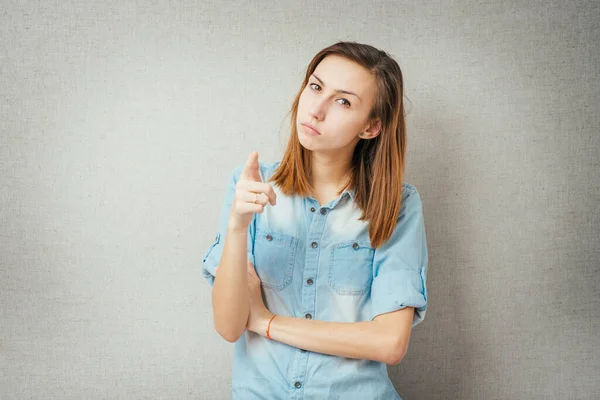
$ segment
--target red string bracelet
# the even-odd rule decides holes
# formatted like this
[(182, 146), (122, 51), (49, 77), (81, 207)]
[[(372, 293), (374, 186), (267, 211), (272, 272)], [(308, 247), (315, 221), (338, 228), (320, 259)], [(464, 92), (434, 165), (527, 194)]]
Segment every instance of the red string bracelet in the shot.
[(271, 318), (268, 325), (266, 332), (266, 335), (268, 339), (271, 339), (270, 334), (270, 328), (272, 320), (275, 318), (276, 314), (274, 314)]

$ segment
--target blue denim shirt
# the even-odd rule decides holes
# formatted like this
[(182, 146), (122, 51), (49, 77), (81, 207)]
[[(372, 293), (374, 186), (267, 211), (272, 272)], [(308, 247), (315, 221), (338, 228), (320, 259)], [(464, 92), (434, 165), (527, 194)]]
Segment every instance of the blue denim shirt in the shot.
[[(369, 321), (378, 315), (411, 306), (415, 308), (413, 327), (423, 320), (427, 306), (426, 282), (428, 258), (421, 199), (415, 187), (403, 182), (401, 211), (391, 239), (378, 249), (371, 248), (367, 222), (358, 220), (362, 213), (354, 202), (354, 192), (350, 190), (344, 192), (337, 198), (322, 206), (312, 197), (286, 196), (273, 184), (278, 199), (275, 206), (267, 205), (263, 213), (255, 215), (249, 227), (248, 242), (248, 259), (252, 261), (262, 282), (266, 308), (275, 314), (334, 322), (352, 322)], [(235, 344), (232, 380), (233, 399), (401, 399), (387, 375), (387, 364), (380, 362), (347, 358), (306, 351), (246, 331)], [(228, 185), (215, 240), (203, 256), (203, 274), (212, 287), (216, 268), (220, 261), (236, 184), (242, 170), (240, 166), (234, 169)], [(260, 164), (260, 174), (265, 183), (281, 162)]]

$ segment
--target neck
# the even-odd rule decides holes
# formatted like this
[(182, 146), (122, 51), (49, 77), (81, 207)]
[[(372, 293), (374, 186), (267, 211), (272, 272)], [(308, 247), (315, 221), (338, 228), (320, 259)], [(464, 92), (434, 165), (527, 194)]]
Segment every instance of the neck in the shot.
[(320, 188), (334, 188), (338, 190), (346, 183), (348, 174), (351, 167), (351, 158), (332, 155), (325, 155), (314, 152), (311, 155), (311, 174), (309, 181), (312, 187), (318, 190)]

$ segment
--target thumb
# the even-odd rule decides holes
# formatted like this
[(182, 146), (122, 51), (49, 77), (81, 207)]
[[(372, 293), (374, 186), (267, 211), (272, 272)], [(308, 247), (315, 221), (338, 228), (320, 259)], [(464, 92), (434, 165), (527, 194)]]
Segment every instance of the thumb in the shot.
[(247, 265), (247, 269), (248, 273), (251, 277), (255, 277), (258, 278), (254, 265), (249, 261), (248, 261)]
[(259, 171), (258, 152), (252, 152), (249, 156), (240, 176), (244, 179), (246, 179), (261, 182), (262, 180), (260, 176)]

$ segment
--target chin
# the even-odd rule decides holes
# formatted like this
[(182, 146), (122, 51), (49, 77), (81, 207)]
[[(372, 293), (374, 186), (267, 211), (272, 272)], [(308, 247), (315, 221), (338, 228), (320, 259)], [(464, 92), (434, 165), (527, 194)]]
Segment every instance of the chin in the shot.
[(314, 144), (308, 143), (306, 142), (311, 142), (305, 140), (306, 138), (302, 132), (300, 131), (298, 131), (298, 139), (302, 147), (303, 147), (308, 150), (312, 151), (316, 149), (315, 148)]

